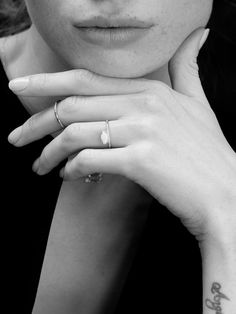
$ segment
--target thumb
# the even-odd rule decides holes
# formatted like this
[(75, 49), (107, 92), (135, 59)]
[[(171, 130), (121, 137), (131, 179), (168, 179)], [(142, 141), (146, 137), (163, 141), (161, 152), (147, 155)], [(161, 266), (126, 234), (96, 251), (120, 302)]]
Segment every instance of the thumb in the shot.
[(172, 58), (169, 63), (169, 72), (172, 85), (173, 89), (182, 94), (199, 99), (206, 99), (205, 93), (204, 93), (199, 76), (198, 69), (197, 58), (200, 50), (207, 38), (209, 33), (209, 29), (203, 29), (201, 28), (194, 31), (183, 43)]

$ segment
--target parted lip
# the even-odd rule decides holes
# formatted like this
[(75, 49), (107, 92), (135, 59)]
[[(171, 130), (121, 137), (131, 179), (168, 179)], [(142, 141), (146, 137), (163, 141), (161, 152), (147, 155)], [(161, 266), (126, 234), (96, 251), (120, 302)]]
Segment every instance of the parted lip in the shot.
[(94, 17), (76, 22), (75, 23), (74, 25), (79, 28), (91, 27), (110, 28), (118, 27), (127, 28), (149, 28), (154, 25), (150, 22), (139, 20), (136, 18), (129, 18), (109, 19), (104, 17), (98, 16), (94, 16)]

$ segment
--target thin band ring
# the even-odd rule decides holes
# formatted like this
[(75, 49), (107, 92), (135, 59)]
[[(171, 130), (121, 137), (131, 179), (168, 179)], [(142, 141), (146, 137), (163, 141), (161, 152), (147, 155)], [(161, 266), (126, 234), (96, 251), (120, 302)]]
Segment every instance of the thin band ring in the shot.
[(106, 122), (106, 129), (108, 136), (108, 148), (111, 149), (112, 147), (111, 141), (110, 130), (109, 120), (104, 121)]
[(106, 130), (102, 131), (101, 136), (100, 135), (101, 140), (104, 145), (108, 144), (108, 147), (109, 149), (112, 148), (111, 140), (110, 131), (109, 120), (106, 120), (105, 122), (106, 126)]
[(54, 107), (54, 114), (57, 121), (63, 130), (65, 127), (65, 126), (62, 121), (61, 121), (59, 117), (57, 107), (58, 109), (58, 105), (60, 101), (56, 101)]

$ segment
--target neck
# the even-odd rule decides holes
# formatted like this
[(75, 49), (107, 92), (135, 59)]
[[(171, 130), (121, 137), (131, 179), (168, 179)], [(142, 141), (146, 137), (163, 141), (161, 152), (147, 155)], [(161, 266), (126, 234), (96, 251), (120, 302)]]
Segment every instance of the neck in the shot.
[[(47, 44), (43, 39), (33, 24), (28, 30), (14, 36), (11, 36), (12, 38), (5, 50), (6, 64), (5, 66), (8, 77), (10, 80), (18, 77), (31, 75), (39, 73), (50, 73), (71, 70), (70, 66), (63, 61)], [(56, 97), (51, 97), (43, 98), (43, 104), (40, 98), (33, 99), (29, 97), (26, 99), (21, 98), (21, 100), (26, 106), (28, 110), (33, 113), (52, 105), (53, 101), (58, 100)], [(158, 80), (163, 82), (170, 86), (171, 86), (168, 71), (168, 66), (167, 64), (157, 70), (142, 77), (152, 80)]]

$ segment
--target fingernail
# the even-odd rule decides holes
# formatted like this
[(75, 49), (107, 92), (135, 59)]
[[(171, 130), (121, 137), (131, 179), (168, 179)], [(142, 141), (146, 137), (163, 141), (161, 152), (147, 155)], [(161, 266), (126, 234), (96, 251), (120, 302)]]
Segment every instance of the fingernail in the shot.
[(203, 33), (203, 34), (199, 43), (199, 50), (200, 50), (206, 41), (208, 37), (210, 30), (208, 27)]
[(29, 78), (25, 77), (20, 78), (14, 79), (9, 82), (8, 87), (12, 90), (18, 92), (22, 91), (27, 87), (29, 82)]
[(39, 159), (36, 159), (34, 163), (33, 162), (32, 170), (37, 173), (39, 168)]
[(16, 144), (20, 138), (22, 130), (22, 126), (20, 126), (18, 127), (10, 133), (8, 137), (8, 141), (12, 144)]

